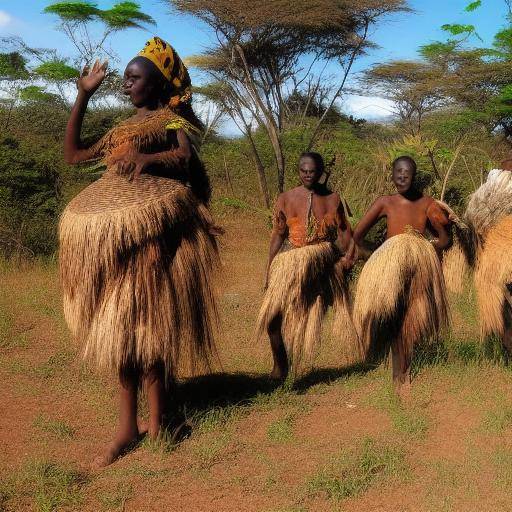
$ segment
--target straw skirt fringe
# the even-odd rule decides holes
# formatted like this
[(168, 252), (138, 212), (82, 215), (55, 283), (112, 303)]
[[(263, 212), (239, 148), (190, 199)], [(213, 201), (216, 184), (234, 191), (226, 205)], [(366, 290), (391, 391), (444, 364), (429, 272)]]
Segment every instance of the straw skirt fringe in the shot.
[(277, 318), (281, 318), (281, 330), (288, 357), (292, 375), (296, 377), (311, 365), (314, 354), (320, 343), (322, 322), (328, 306), (333, 306), (335, 322), (334, 328), (337, 333), (340, 325), (350, 319), (347, 284), (342, 270), (334, 265), (340, 256), (334, 246), (327, 241), (318, 244), (310, 245), (281, 252), (274, 258), (270, 270), (269, 281), (257, 321), (257, 336), (260, 337), (267, 333), (268, 327)]
[(369, 360), (376, 360), (387, 356), (391, 343), (398, 343), (400, 351), (407, 360), (411, 359), (414, 345), (422, 339), (434, 337), (447, 325), (449, 314), (445, 288), (441, 267), (436, 253), (431, 243), (416, 233), (405, 233), (390, 238), (370, 257), (363, 268), (357, 283), (353, 316), (355, 326), (363, 352)]
[(131, 185), (126, 179), (112, 176), (102, 178), (88, 187), (70, 203), (63, 213), (59, 225), (60, 248), (60, 273), (63, 290), (65, 318), (74, 336), (84, 343), (84, 356), (99, 366), (117, 370), (127, 367), (146, 369), (157, 363), (164, 362), (168, 375), (191, 374), (207, 370), (214, 350), (214, 332), (218, 322), (210, 275), (218, 260), (216, 241), (209, 231), (211, 222), (208, 210), (199, 204), (189, 189), (177, 181), (145, 175)]
[(474, 277), (478, 303), (481, 331), (482, 337), (491, 334), (504, 335), (506, 318), (510, 318), (512, 309), (511, 297), (512, 271), (512, 216), (505, 217), (492, 228), (488, 232), (483, 245), (479, 252), (476, 264)]

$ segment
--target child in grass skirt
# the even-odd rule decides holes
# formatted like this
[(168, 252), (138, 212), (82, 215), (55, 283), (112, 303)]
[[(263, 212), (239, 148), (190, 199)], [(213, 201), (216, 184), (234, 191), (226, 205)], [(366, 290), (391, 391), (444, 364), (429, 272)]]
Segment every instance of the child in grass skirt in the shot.
[[(387, 218), (387, 240), (373, 253), (365, 264), (357, 282), (353, 318), (363, 350), (368, 358), (379, 359), (386, 356), (391, 348), (393, 380), (397, 393), (402, 394), (408, 391), (410, 384), (410, 369), (414, 346), (422, 339), (437, 336), (448, 320), (448, 307), (442, 270), (439, 258), (450, 241), (446, 228), (449, 218), (439, 204), (432, 198), (424, 195), (414, 187), (416, 164), (411, 157), (400, 157), (393, 162), (392, 180), (397, 189), (397, 194), (378, 198), (363, 217), (354, 231), (354, 240), (359, 246), (370, 229), (382, 216)], [(437, 237), (430, 242), (424, 236), (429, 229)]]
[(88, 101), (105, 77), (106, 64), (95, 63), (91, 70), (85, 69), (78, 83), (79, 92), (68, 123), (65, 140), (65, 158), (71, 164), (102, 157), (108, 168), (103, 176), (80, 193), (67, 206), (60, 220), (60, 271), (63, 289), (65, 318), (74, 336), (84, 344), (85, 356), (99, 366), (113, 369), (120, 377), (120, 421), (115, 439), (95, 462), (96, 466), (108, 465), (140, 437), (137, 419), (137, 395), (139, 386), (145, 383), (149, 405), (149, 435), (154, 439), (161, 431), (165, 385), (168, 378), (208, 370), (214, 349), (214, 330), (216, 323), (216, 310), (210, 277), (218, 258), (211, 218), (206, 206), (210, 195), (209, 182), (196, 151), (201, 125), (191, 109), (190, 79), (187, 70), (173, 48), (155, 36), (128, 65), (124, 74), (124, 91), (137, 109), (136, 114), (112, 129), (95, 145), (85, 149), (80, 142), (81, 125)]

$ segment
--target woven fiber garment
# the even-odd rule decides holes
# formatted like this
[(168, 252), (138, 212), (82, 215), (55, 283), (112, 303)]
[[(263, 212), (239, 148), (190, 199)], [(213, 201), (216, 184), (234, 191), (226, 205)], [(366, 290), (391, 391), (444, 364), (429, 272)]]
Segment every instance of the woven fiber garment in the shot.
[(510, 329), (512, 317), (512, 300), (511, 296), (512, 272), (512, 216), (503, 217), (494, 227), (489, 229), (482, 247), (479, 252), (475, 267), (474, 280), (477, 297), (481, 333), (482, 337), (492, 334), (503, 336), (508, 324)]
[[(85, 357), (100, 366), (118, 370), (127, 366), (144, 370), (163, 361), (169, 375), (190, 375), (208, 370), (215, 351), (214, 340), (217, 318), (212, 282), (212, 273), (219, 260), (209, 211), (197, 198), (189, 187), (180, 181), (159, 175), (144, 174), (133, 180), (118, 173), (115, 155), (129, 155), (131, 151), (148, 153), (168, 150), (168, 131), (182, 128), (191, 136), (194, 131), (185, 120), (167, 108), (158, 110), (139, 120), (129, 119), (111, 130), (90, 149), (91, 158), (102, 158), (108, 167), (102, 178), (90, 185), (71, 201), (62, 214), (59, 227), (60, 249), (60, 268), (66, 320), (74, 336), (83, 343)], [(170, 177), (184, 174), (178, 155), (168, 168), (163, 169)]]
[(257, 320), (257, 336), (260, 338), (265, 335), (270, 324), (276, 317), (281, 317), (282, 321), (281, 331), (286, 349), (292, 376), (297, 377), (311, 367), (313, 357), (321, 340), (322, 321), (329, 306), (334, 308), (334, 332), (337, 337), (346, 325), (351, 326), (347, 284), (342, 268), (334, 265), (340, 256), (334, 245), (328, 242), (324, 242), (293, 249), (290, 244), (273, 259), (270, 269), (269, 282)]
[(433, 245), (419, 234), (413, 232), (396, 235), (390, 238), (372, 254), (364, 266), (357, 283), (354, 305), (353, 319), (362, 349), (368, 360), (379, 360), (387, 356), (392, 343), (397, 343), (400, 351), (408, 361), (412, 356), (413, 348), (420, 340), (434, 338), (447, 326), (449, 317), (448, 305), (441, 266)]
[(464, 217), (464, 219), (475, 233), (479, 240), (485, 238), (487, 231), (499, 221), (503, 217), (512, 214), (512, 172), (499, 169), (494, 169), (489, 172), (486, 182), (481, 185), (471, 196)]

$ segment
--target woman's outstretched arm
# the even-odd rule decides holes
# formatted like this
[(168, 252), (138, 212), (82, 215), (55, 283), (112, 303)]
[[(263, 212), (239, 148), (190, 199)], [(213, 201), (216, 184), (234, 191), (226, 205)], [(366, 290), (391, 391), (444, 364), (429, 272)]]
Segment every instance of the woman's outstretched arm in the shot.
[(101, 64), (97, 60), (91, 69), (87, 66), (85, 66), (77, 83), (78, 93), (69, 118), (66, 128), (64, 142), (64, 157), (67, 164), (75, 164), (94, 157), (94, 156), (88, 148), (84, 148), (80, 138), (84, 115), (90, 98), (98, 88), (104, 79), (106, 74), (107, 62)]

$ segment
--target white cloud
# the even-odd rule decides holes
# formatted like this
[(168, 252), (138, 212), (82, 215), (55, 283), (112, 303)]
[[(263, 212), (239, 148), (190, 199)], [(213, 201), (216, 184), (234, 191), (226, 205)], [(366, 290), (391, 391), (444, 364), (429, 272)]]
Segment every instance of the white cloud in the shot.
[(391, 117), (394, 113), (394, 106), (393, 102), (387, 99), (376, 96), (347, 95), (343, 99), (342, 106), (342, 110), (346, 113), (355, 117), (362, 118), (369, 120), (380, 120)]
[(6, 26), (10, 25), (13, 21), (13, 17), (6, 12), (7, 11), (0, 10), (0, 28), (6, 27)]

